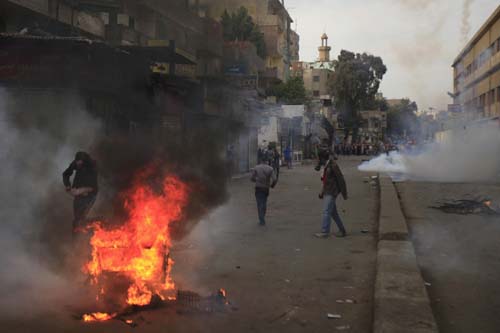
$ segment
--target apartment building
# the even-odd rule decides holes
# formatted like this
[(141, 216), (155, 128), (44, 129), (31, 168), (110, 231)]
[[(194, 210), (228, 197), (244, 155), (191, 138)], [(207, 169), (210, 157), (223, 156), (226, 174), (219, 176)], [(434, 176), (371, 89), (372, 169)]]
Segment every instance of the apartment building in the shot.
[(475, 120), (485, 118), (491, 118), (500, 116), (500, 5), (497, 8), (458, 55), (453, 63), (454, 95), (454, 105), (460, 105), (468, 120)]

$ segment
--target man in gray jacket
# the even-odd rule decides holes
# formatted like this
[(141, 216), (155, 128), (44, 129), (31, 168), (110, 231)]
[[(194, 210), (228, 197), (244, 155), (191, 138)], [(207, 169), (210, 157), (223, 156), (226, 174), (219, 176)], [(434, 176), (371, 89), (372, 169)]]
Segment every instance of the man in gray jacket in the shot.
[(266, 158), (264, 157), (259, 163), (252, 171), (251, 181), (255, 183), (255, 194), (257, 205), (259, 220), (259, 224), (264, 227), (265, 223), (265, 218), (267, 207), (267, 201), (269, 194), (270, 188), (274, 188), (277, 182), (277, 177), (275, 172), (273, 168), (269, 166)]

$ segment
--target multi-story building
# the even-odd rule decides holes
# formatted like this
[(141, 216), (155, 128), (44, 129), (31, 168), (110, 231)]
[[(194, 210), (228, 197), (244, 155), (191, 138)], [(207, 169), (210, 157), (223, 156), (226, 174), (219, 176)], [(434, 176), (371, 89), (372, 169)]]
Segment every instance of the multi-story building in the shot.
[[(201, 17), (197, 1), (191, 0), (1, 0), (0, 5), (0, 34), (0, 46), (0, 85), (12, 89), (21, 87), (22, 94), (31, 93), (31, 86), (64, 95), (64, 89), (76, 89), (91, 111), (106, 120), (105, 128), (120, 125), (123, 131), (153, 133), (162, 142), (175, 138), (190, 140), (190, 135), (210, 128), (225, 136), (226, 143), (238, 142), (238, 146), (247, 149), (235, 155), (236, 171), (246, 171), (256, 163), (250, 147), (256, 146), (256, 128), (249, 116), (249, 106), (257, 97), (241, 87), (229, 84), (223, 75), (224, 42), (220, 22), (208, 17)], [(231, 128), (243, 129), (235, 139), (231, 133)]]
[(290, 60), (292, 64), (299, 61), (300, 59), (300, 38), (299, 34), (295, 31), (291, 29), (290, 36)]
[(362, 121), (361, 126), (359, 130), (359, 135), (365, 140), (369, 142), (375, 142), (379, 140), (383, 139), (387, 129), (387, 112), (379, 110), (365, 110), (360, 112), (360, 116)]
[(472, 120), (484, 118), (490, 118), (500, 116), (500, 5), (487, 20), (459, 54), (453, 63), (454, 93), (454, 104), (460, 105), (468, 120)]
[(184, 66), (180, 66), (180, 70), (200, 76), (221, 73), (222, 69), (221, 59), (223, 50), (222, 31), (219, 23), (208, 18), (199, 18), (196, 6), (184, 0), (170, 0), (166, 1), (150, 0), (81, 0), (77, 1), (69, 0), (5, 0), (0, 3), (0, 32), (17, 32), (26, 31), (30, 33), (60, 36), (81, 36), (103, 40), (115, 46), (167, 47), (173, 40), (178, 53), (192, 60), (197, 65)]
[(289, 77), (289, 72), (291, 61), (291, 53), (290, 49), (291, 39), (291, 27), (292, 20), (284, 5), (284, 0), (198, 0), (199, 7), (203, 15), (219, 20), (226, 9), (229, 13), (237, 11), (240, 7), (245, 7), (264, 35), (266, 47), (266, 69), (263, 76), (270, 79), (277, 79), (281, 81), (286, 81)]
[(328, 45), (328, 36), (324, 33), (321, 37), (322, 45), (318, 48), (319, 56), (317, 60), (313, 62), (294, 62), (292, 65), (292, 76), (300, 76), (303, 78), (305, 87), (314, 100), (321, 101), (325, 101), (327, 105), (330, 104), (331, 100), (328, 83), (333, 72), (334, 68), (334, 63), (331, 61), (330, 56), (331, 46)]

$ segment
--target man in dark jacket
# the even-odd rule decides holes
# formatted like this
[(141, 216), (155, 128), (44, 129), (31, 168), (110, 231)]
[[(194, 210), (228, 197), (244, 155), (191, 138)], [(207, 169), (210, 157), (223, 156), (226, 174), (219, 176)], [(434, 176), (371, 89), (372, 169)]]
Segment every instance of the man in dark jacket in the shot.
[[(97, 169), (96, 163), (87, 152), (78, 152), (76, 155), (74, 160), (63, 173), (63, 182), (67, 192), (74, 196), (73, 211), (74, 211), (73, 230), (74, 232), (81, 227), (86, 218), (88, 213), (95, 202), (98, 190)], [(75, 171), (75, 175), (71, 184), (70, 178)]]
[(325, 166), (322, 181), (323, 183), (322, 190), (319, 195), (319, 199), (323, 199), (324, 204), (323, 209), (322, 228), (322, 232), (314, 235), (320, 238), (325, 238), (330, 235), (331, 219), (333, 218), (340, 232), (337, 237), (346, 237), (346, 231), (338, 212), (336, 204), (336, 198), (340, 193), (346, 201), (348, 197), (346, 183), (343, 175), (338, 165), (335, 160), (334, 155), (331, 153), (328, 161)]

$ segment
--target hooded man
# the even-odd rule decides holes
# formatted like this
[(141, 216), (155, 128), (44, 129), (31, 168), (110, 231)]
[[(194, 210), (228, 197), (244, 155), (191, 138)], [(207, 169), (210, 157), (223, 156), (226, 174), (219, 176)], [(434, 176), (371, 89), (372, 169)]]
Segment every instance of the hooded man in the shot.
[(343, 175), (338, 165), (332, 152), (329, 157), (329, 158), (325, 165), (322, 180), (323, 186), (318, 198), (323, 199), (322, 232), (315, 234), (316, 237), (325, 238), (330, 235), (331, 219), (333, 218), (340, 232), (337, 237), (346, 237), (346, 231), (338, 212), (336, 204), (336, 198), (340, 193), (346, 201), (348, 197), (346, 183)]
[[(88, 213), (95, 202), (98, 190), (98, 175), (96, 162), (92, 159), (88, 153), (84, 152), (79, 152), (75, 155), (75, 159), (63, 173), (63, 182), (67, 192), (69, 192), (74, 198), (73, 209), (74, 213), (73, 228), (74, 233), (80, 228), (87, 217)], [(71, 183), (70, 178), (75, 171), (75, 175)]]

